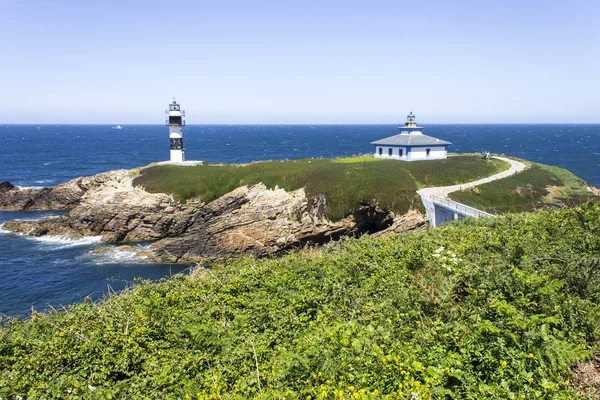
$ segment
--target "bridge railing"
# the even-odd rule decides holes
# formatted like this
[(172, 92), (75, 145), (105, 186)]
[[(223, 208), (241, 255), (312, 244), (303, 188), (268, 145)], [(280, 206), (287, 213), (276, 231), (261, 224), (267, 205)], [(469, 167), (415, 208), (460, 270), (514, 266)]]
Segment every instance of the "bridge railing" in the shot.
[(447, 206), (455, 210), (466, 214), (472, 216), (479, 218), (489, 218), (494, 217), (494, 215), (465, 205), (448, 199), (433, 195), (428, 195), (434, 202), (442, 204)]

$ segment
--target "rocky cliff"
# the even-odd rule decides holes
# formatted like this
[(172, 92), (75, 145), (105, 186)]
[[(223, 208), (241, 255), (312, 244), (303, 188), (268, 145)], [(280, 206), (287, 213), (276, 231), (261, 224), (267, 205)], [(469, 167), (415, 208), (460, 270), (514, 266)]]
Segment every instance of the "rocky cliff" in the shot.
[(321, 243), (346, 235), (409, 230), (425, 226), (425, 217), (416, 211), (396, 219), (392, 213), (364, 203), (355, 214), (340, 221), (332, 222), (325, 218), (327, 205), (325, 197), (309, 200), (302, 189), (290, 192), (279, 189), (269, 190), (262, 184), (240, 187), (209, 203), (196, 199), (180, 204), (167, 194), (152, 194), (132, 185), (133, 171), (119, 170), (76, 179), (50, 189), (20, 189), (7, 182), (0, 184), (0, 210), (68, 210), (63, 216), (35, 221), (8, 221), (3, 225), (3, 229), (35, 236), (58, 235), (79, 238), (86, 236), (101, 236), (103, 241), (110, 243), (131, 243), (152, 241), (150, 256), (156, 260), (174, 262), (193, 262), (243, 254), (267, 255), (308, 243)]

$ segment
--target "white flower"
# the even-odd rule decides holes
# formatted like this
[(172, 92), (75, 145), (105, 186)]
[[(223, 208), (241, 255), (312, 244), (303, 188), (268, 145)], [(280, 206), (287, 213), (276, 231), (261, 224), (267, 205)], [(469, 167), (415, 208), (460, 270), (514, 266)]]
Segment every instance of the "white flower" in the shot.
[(90, 385), (92, 384), (88, 384), (88, 388), (90, 391), (94, 391), (96, 388), (97, 387)]

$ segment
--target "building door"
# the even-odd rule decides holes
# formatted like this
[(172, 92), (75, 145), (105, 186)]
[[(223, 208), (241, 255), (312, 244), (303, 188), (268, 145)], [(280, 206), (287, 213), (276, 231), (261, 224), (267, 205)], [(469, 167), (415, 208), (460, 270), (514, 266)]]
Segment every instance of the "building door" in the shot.
[(381, 156), (382, 155), (382, 151), (383, 151), (381, 147), (379, 149), (379, 155)]
[(393, 154), (393, 150), (394, 149), (390, 148), (388, 150), (388, 155), (391, 157)]
[(399, 157), (403, 157), (403, 149), (399, 149), (398, 153), (399, 151)]

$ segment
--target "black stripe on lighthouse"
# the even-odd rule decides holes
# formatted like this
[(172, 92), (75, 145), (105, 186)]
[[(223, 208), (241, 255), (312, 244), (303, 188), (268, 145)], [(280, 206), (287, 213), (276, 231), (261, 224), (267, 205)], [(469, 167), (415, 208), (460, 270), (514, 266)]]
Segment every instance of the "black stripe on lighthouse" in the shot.
[(170, 138), (170, 149), (173, 150), (181, 150), (183, 149), (183, 145), (182, 138)]

